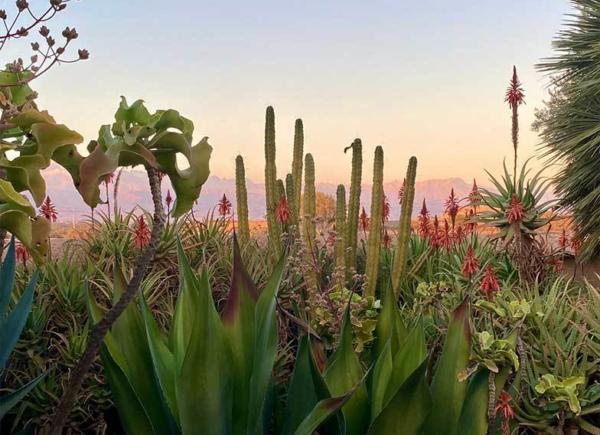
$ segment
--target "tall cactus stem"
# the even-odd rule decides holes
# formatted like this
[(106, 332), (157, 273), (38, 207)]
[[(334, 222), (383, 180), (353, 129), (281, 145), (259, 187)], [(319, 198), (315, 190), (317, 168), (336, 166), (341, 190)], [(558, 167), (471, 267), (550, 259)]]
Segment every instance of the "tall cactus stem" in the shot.
[(290, 206), (293, 211), (293, 215), (295, 210), (296, 216), (300, 216), (300, 210), (302, 186), (303, 158), (304, 160), (304, 137), (303, 122), (300, 118), (295, 121), (295, 127), (293, 151), (292, 170), (292, 175), (294, 186), (294, 196), (289, 198)]
[(265, 182), (266, 204), (267, 223), (270, 249), (272, 254), (273, 260), (277, 260), (281, 254), (280, 228), (276, 218), (276, 208), (278, 200), (277, 195), (277, 180), (275, 159), (276, 157), (275, 132), (275, 117), (273, 108), (269, 106), (266, 111), (265, 134)]
[(360, 208), (361, 183), (362, 179), (362, 144), (361, 140), (356, 138), (351, 145), (344, 150), (352, 149), (352, 158), (351, 181), (349, 195), (345, 239), (344, 244), (346, 251), (346, 260), (345, 265), (347, 273), (346, 279), (350, 279), (351, 275), (356, 269), (356, 257), (358, 229), (358, 223)]
[(305, 161), (305, 178), (303, 209), (303, 230), (307, 262), (311, 266), (306, 278), (309, 289), (318, 290), (318, 265), (316, 259), (317, 252), (316, 247), (316, 199), (315, 176), (315, 169), (313, 156), (310, 154), (306, 154)]
[(246, 244), (250, 239), (250, 235), (248, 215), (248, 210), (247, 193), (244, 162), (242, 156), (238, 155), (236, 158), (236, 202), (237, 206), (238, 228), (239, 238), (242, 245)]
[(397, 244), (396, 243), (392, 275), (392, 284), (396, 297), (399, 296), (401, 279), (405, 271), (409, 249), (409, 245), (411, 233), (411, 222), (415, 191), (415, 183), (417, 167), (417, 158), (413, 156), (409, 160), (405, 181), (404, 189), (404, 193), (402, 198), (401, 211), (398, 227)]
[(375, 150), (373, 176), (371, 212), (367, 245), (367, 262), (366, 267), (367, 283), (365, 291), (365, 296), (375, 297), (379, 267), (383, 220), (382, 216), (383, 212), (383, 147), (377, 146)]
[(336, 270), (338, 277), (338, 286), (343, 289), (345, 281), (345, 246), (344, 244), (345, 240), (346, 218), (346, 194), (344, 185), (340, 184), (337, 188), (336, 195), (336, 204), (335, 227), (336, 232), (335, 253)]
[(292, 174), (288, 173), (286, 177), (286, 183), (285, 181), (286, 189), (286, 197), (288, 200), (290, 211), (290, 222), (292, 226), (298, 227), (299, 217), (298, 209), (292, 204), (290, 204), (290, 201), (295, 201), (296, 196), (295, 193), (296, 192), (295, 187), (293, 176)]

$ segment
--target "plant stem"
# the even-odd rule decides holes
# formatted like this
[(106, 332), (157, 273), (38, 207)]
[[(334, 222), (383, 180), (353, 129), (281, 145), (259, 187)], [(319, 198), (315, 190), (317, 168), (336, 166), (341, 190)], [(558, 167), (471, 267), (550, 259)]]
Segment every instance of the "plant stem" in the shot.
[(104, 339), (114, 323), (137, 294), (143, 279), (146, 275), (148, 267), (153, 259), (163, 231), (165, 219), (160, 187), (160, 183), (157, 170), (153, 168), (147, 167), (148, 178), (154, 206), (153, 226), (150, 241), (143, 254), (135, 266), (132, 278), (128, 285), (126, 290), (118, 301), (92, 329), (87, 347), (76, 366), (73, 370), (67, 387), (58, 406), (50, 427), (49, 435), (61, 435), (63, 427), (66, 423), (78, 392), (86, 375), (94, 361)]

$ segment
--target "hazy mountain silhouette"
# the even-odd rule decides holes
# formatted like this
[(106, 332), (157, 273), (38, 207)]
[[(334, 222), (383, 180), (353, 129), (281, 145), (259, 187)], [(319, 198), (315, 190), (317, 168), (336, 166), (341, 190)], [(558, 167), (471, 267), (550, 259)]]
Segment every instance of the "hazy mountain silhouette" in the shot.
[[(70, 177), (66, 171), (55, 164), (43, 172), (47, 181), (47, 191), (60, 213), (59, 219), (63, 220), (80, 219), (90, 214), (90, 210), (84, 203), (73, 185)], [(444, 203), (452, 187), (459, 198), (465, 198), (471, 190), (471, 185), (460, 178), (450, 178), (446, 179), (433, 179), (417, 181), (413, 214), (417, 214), (425, 197), (430, 214), (442, 214), (444, 207)], [(118, 204), (121, 209), (130, 210), (137, 206), (148, 209), (152, 206), (145, 173), (137, 170), (123, 171), (119, 185)], [(235, 179), (210, 176), (203, 189), (197, 204), (194, 209), (202, 214), (214, 208), (224, 193), (235, 207)], [(247, 179), (249, 213), (250, 219), (259, 220), (264, 218), (265, 210), (264, 184)], [(384, 189), (391, 207), (390, 219), (395, 220), (400, 212), (398, 201), (398, 193), (402, 180), (394, 180), (384, 183)], [(371, 186), (365, 183), (362, 187), (361, 202), (369, 214), (370, 210)], [(329, 183), (317, 183), (317, 191), (334, 196), (337, 185)], [(166, 177), (163, 182), (163, 196), (171, 186)], [(113, 201), (113, 183), (109, 187), (111, 206)], [(105, 188), (101, 185), (101, 197), (105, 199)], [(100, 210), (106, 210), (105, 205), (99, 205)]]

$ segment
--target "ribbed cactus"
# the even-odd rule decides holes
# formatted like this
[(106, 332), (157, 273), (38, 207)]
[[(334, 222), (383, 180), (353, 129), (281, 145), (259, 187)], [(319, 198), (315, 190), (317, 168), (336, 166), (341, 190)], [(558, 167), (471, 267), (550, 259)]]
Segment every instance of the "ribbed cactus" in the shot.
[(278, 259), (281, 254), (280, 227), (277, 221), (275, 212), (278, 201), (277, 194), (277, 180), (275, 159), (276, 157), (275, 132), (275, 117), (273, 108), (269, 106), (266, 111), (265, 136), (265, 182), (266, 208), (269, 244), (274, 259)]
[(317, 251), (316, 250), (316, 197), (314, 160), (311, 154), (306, 154), (305, 161), (305, 179), (303, 209), (303, 232), (307, 259), (307, 264), (309, 264), (311, 269), (305, 278), (309, 290), (313, 291), (317, 291), (318, 287), (318, 278), (316, 258)]
[(345, 281), (345, 247), (344, 243), (345, 239), (346, 215), (346, 197), (344, 185), (340, 184), (337, 188), (336, 195), (336, 204), (335, 227), (336, 232), (335, 255), (336, 268), (339, 272), (339, 279), (338, 284), (340, 287), (344, 287)]
[(297, 119), (295, 123), (295, 127), (293, 151), (292, 170), (292, 175), (294, 186), (294, 196), (292, 197), (288, 196), (293, 215), (300, 216), (300, 211), (302, 184), (303, 158), (304, 158), (304, 138), (303, 123), (301, 119)]
[(414, 198), (415, 190), (415, 184), (417, 165), (417, 160), (414, 156), (410, 158), (406, 175), (401, 207), (401, 212), (398, 227), (397, 243), (395, 249), (394, 260), (392, 274), (392, 282), (394, 291), (397, 297), (400, 289), (400, 280), (405, 271), (409, 247), (411, 231), (411, 222)]
[(236, 156), (236, 201), (237, 205), (238, 227), (239, 239), (242, 244), (246, 244), (250, 238), (248, 215), (247, 190), (246, 185), (244, 161), (241, 155)]
[[(292, 174), (288, 173), (286, 177), (286, 198), (288, 198), (288, 202), (295, 200), (296, 196), (295, 191), (296, 193), (294, 180)], [(291, 225), (297, 226), (299, 221), (299, 214), (297, 209), (291, 203), (290, 208), (290, 221)]]
[(377, 146), (375, 150), (373, 176), (371, 211), (367, 248), (367, 262), (366, 266), (367, 284), (365, 291), (365, 296), (375, 296), (379, 268), (382, 228), (383, 221), (382, 217), (383, 209), (383, 147)]
[[(351, 180), (348, 204), (348, 208), (346, 226), (346, 231), (344, 244), (346, 251), (346, 260), (345, 265), (347, 273), (350, 274), (352, 270), (356, 270), (356, 258), (358, 227), (358, 221), (360, 209), (361, 182), (362, 172), (362, 144), (361, 140), (357, 138), (353, 142), (345, 151), (352, 148), (352, 159)], [(347, 280), (351, 277), (347, 275)]]
[(276, 205), (278, 204), (281, 199), (286, 197), (285, 185), (282, 179), (277, 179), (276, 186)]

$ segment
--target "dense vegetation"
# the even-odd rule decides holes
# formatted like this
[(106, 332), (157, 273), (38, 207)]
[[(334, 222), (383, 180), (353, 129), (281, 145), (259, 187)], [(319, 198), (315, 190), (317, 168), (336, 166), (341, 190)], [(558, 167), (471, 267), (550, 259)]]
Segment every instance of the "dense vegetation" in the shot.
[[(1, 134), (0, 163), (0, 233), (4, 258), (0, 271), (0, 429), (1, 433), (252, 434), (419, 434), (600, 433), (600, 295), (595, 287), (564, 272), (564, 263), (583, 259), (581, 225), (573, 238), (565, 229), (556, 242), (549, 239), (550, 225), (558, 219), (556, 201), (546, 199), (551, 180), (518, 164), (519, 112), (526, 97), (515, 67), (505, 96), (512, 115), (513, 166), (490, 178), (491, 189), (474, 188), (466, 199), (449, 192), (443, 215), (431, 216), (424, 200), (413, 222), (417, 157), (408, 159), (403, 188), (397, 193), (401, 214), (393, 218), (384, 187), (384, 147), (374, 148), (369, 214), (361, 202), (362, 170), (368, 160), (358, 137), (342, 152), (349, 152), (349, 185), (339, 184), (330, 213), (319, 212), (314, 157), (304, 149), (304, 123), (295, 121), (293, 159), (288, 173), (276, 167), (275, 110), (268, 106), (265, 121), (265, 177), (267, 234), (254, 233), (249, 220), (244, 157), (235, 158), (236, 211), (225, 194), (209, 215), (198, 218), (192, 209), (209, 174), (210, 147), (205, 138), (193, 145), (194, 124), (173, 109), (150, 112), (140, 99), (130, 105), (123, 98), (110, 125), (101, 126), (98, 139), (90, 142), (85, 157), (75, 146), (84, 139), (37, 107), (35, 92), (28, 86), (37, 71), (16, 62), (0, 75)], [(91, 208), (113, 201), (103, 212), (97, 207), (80, 239), (68, 241), (60, 255), (50, 250), (49, 229), (59, 212), (46, 195), (42, 172), (53, 160), (71, 173), (75, 188)], [(118, 207), (120, 171), (136, 165), (147, 172), (154, 210), (123, 211)], [(580, 27), (600, 12), (600, 2), (580, 0)], [(49, 16), (36, 17), (25, 0), (16, 1), (18, 13), (29, 11), (36, 27)], [(568, 106), (542, 117), (548, 129), (559, 129), (553, 118)], [(48, 14), (61, 12), (67, 2), (52, 0)], [(188, 160), (189, 168), (181, 171), (176, 160), (179, 154)], [(49, 47), (54, 45), (45, 26), (39, 30)], [(62, 32), (67, 43), (76, 38), (75, 30)]]

